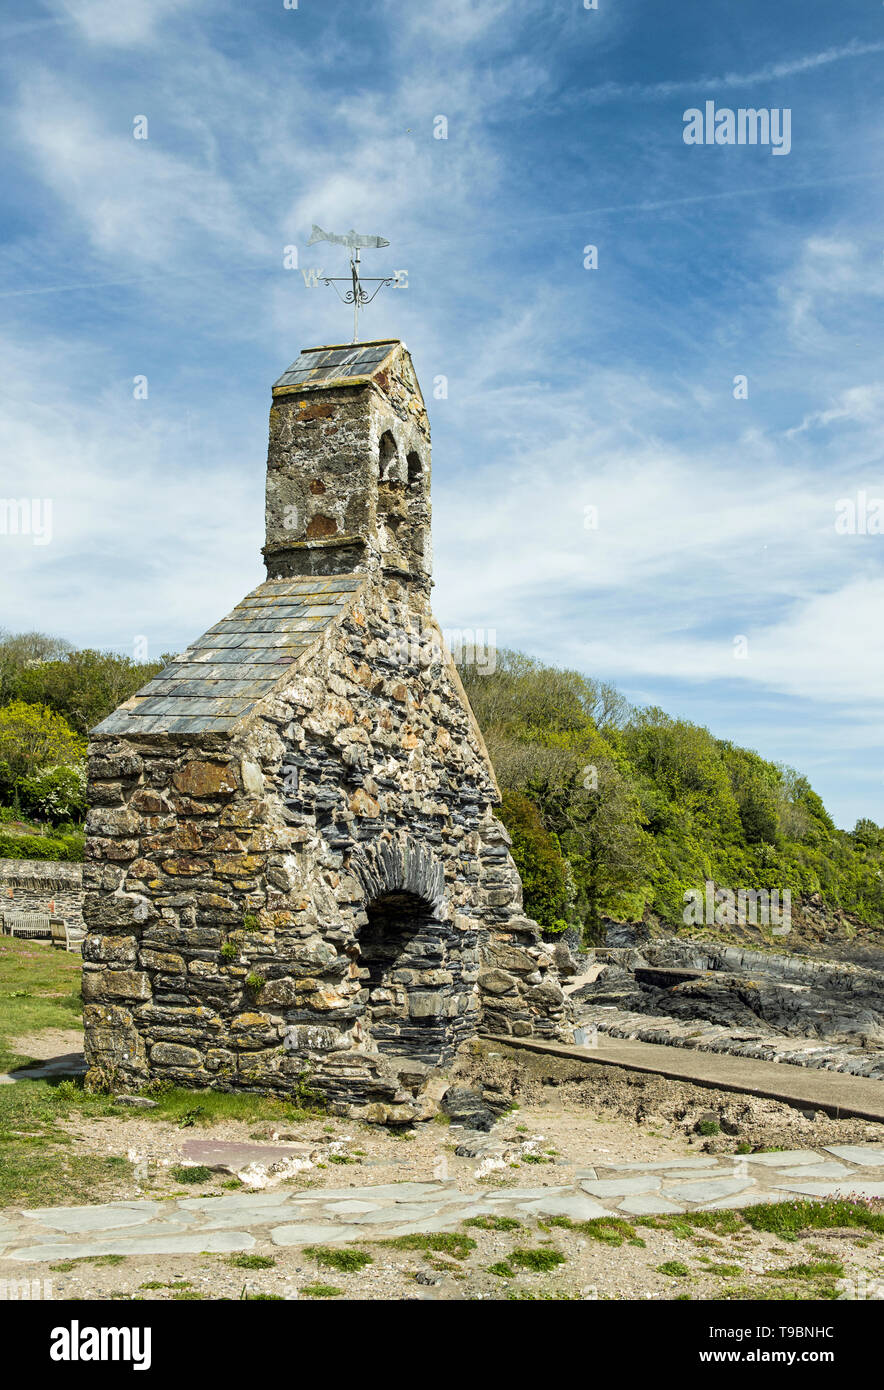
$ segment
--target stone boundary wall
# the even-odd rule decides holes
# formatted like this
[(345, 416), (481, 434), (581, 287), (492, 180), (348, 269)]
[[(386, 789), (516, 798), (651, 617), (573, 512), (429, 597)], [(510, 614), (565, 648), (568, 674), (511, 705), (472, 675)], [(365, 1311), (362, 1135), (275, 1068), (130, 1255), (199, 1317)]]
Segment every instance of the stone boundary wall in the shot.
[(84, 928), (82, 908), (83, 902), (83, 865), (74, 862), (18, 859), (0, 859), (0, 911), (33, 912), (48, 912), (63, 918), (72, 926)]

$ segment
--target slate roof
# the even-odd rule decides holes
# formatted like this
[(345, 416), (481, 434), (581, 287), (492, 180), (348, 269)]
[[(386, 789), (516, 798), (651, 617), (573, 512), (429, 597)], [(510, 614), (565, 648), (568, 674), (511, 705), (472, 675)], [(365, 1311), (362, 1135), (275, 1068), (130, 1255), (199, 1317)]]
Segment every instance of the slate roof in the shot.
[(277, 683), (285, 672), (346, 609), (362, 578), (356, 575), (330, 575), (267, 580), (246, 596), (226, 618), (220, 621), (92, 731), (96, 735), (114, 734), (224, 732), (233, 728)]
[(334, 383), (361, 384), (369, 381), (400, 344), (399, 340), (384, 340), (367, 343), (321, 347), (303, 350), (293, 364), (273, 385), (273, 393), (307, 390), (314, 387), (325, 388)]

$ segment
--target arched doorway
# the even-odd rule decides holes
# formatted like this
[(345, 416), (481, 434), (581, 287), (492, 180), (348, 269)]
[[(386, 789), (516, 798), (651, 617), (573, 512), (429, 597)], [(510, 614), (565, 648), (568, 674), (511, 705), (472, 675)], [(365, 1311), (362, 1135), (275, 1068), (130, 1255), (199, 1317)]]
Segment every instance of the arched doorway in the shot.
[(378, 1051), (435, 1066), (447, 1064), (470, 1029), (468, 994), (464, 987), (462, 949), (451, 926), (438, 918), (429, 902), (410, 891), (389, 891), (375, 898), (366, 908), (368, 921), (358, 931), (359, 964), (367, 973), (362, 985), (368, 990), (365, 1025)]

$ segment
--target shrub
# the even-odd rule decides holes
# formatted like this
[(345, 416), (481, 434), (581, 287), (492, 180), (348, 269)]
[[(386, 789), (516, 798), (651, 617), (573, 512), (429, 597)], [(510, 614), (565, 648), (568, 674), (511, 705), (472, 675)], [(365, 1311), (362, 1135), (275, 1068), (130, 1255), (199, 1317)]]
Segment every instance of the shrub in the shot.
[(86, 794), (86, 771), (84, 763), (48, 766), (19, 779), (18, 787), (22, 803), (39, 818), (55, 824), (64, 821), (79, 820), (84, 817), (87, 805)]
[(63, 835), (51, 836), (0, 834), (0, 858), (11, 859), (30, 859), (48, 861), (82, 862), (84, 855), (84, 835), (80, 832), (71, 831)]
[(703, 1119), (698, 1122), (695, 1127), (695, 1131), (702, 1136), (712, 1136), (717, 1135), (721, 1132), (720, 1125), (717, 1120), (707, 1119)]

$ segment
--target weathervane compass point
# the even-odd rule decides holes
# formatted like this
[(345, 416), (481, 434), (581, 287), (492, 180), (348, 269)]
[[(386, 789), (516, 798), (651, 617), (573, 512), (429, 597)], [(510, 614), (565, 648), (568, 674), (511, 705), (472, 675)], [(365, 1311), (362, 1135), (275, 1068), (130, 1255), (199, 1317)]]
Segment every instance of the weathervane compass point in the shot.
[[(343, 234), (328, 233), (314, 223), (308, 246), (323, 241), (348, 247), (350, 251), (350, 275), (345, 277), (321, 277), (324, 284), (333, 286), (342, 302), (354, 305), (354, 324), (353, 343), (358, 342), (358, 324), (359, 310), (370, 303), (384, 285), (396, 284), (396, 276), (380, 277), (360, 277), (360, 250), (365, 249), (378, 249), (389, 246), (390, 242), (383, 237), (358, 234), (354, 228)], [(337, 287), (339, 283), (350, 283), (350, 288), (343, 294)], [(370, 292), (364, 286), (374, 283), (376, 288)]]

